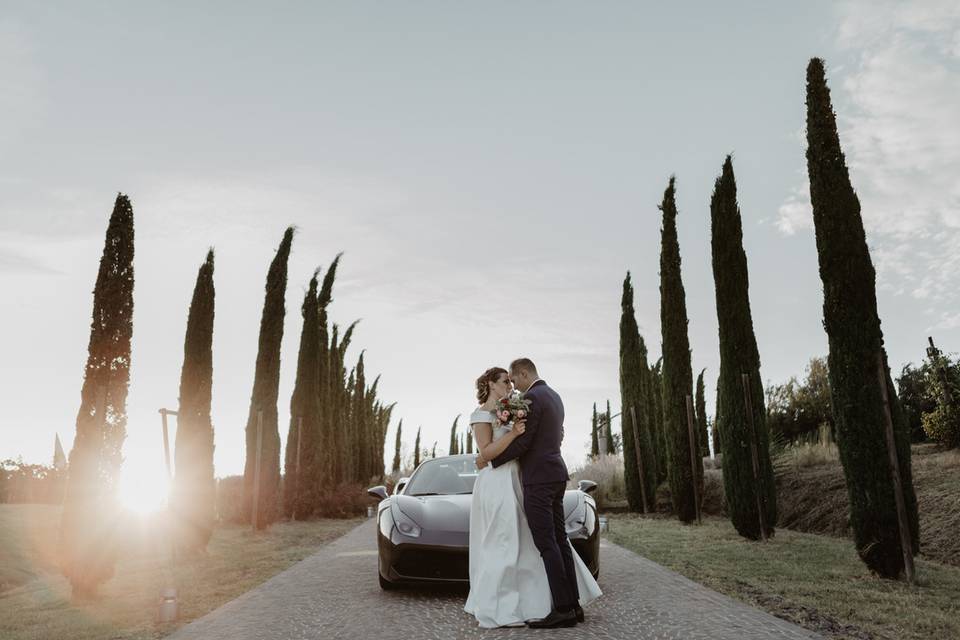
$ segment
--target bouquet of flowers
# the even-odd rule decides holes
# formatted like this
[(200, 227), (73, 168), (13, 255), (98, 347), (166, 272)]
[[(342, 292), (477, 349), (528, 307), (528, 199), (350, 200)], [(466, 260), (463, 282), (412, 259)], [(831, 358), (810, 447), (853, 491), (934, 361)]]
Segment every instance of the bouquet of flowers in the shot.
[(532, 401), (523, 399), (522, 394), (515, 390), (506, 397), (499, 400), (497, 405), (496, 412), (497, 417), (500, 423), (504, 425), (526, 418), (529, 414), (529, 408)]

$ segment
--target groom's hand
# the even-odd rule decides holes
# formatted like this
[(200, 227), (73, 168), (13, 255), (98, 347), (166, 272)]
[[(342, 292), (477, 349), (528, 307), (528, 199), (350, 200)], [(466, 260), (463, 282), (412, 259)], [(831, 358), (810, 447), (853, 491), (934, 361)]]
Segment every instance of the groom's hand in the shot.
[(485, 460), (479, 454), (475, 459), (476, 466), (478, 470), (480, 470), (487, 466), (489, 463)]

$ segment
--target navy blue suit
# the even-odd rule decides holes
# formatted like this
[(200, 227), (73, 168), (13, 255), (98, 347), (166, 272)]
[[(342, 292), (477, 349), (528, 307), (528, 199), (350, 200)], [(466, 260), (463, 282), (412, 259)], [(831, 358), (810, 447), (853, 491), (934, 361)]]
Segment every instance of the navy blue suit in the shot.
[(537, 380), (523, 396), (531, 403), (524, 434), (515, 439), (491, 464), (496, 467), (514, 459), (519, 459), (524, 495), (524, 509), (534, 541), (543, 559), (553, 599), (554, 608), (563, 611), (569, 610), (579, 602), (574, 560), (566, 535), (563, 508), (563, 497), (569, 475), (560, 452), (563, 435), (564, 409), (560, 396), (542, 380)]

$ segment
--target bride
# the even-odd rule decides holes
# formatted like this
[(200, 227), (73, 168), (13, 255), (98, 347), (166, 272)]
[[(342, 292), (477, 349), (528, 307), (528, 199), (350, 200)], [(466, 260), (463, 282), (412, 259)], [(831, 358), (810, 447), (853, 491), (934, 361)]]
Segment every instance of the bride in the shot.
[[(523, 626), (526, 621), (545, 618), (551, 612), (553, 605), (545, 567), (536, 547), (523, 510), (523, 490), (520, 478), (521, 469), (516, 459), (495, 468), (489, 464), (479, 471), (474, 487), (471, 508), (469, 540), (469, 568), (470, 590), (464, 610), (477, 618), (480, 627)], [(509, 395), (513, 386), (505, 369), (494, 366), (477, 379), (477, 398), (481, 404), (471, 415), (470, 421), (481, 458), (489, 461), (501, 454), (512, 441), (524, 433), (525, 425), (523, 421), (500, 427), (495, 413), (497, 401)], [(581, 606), (601, 595), (599, 587), (580, 557), (571, 549), (575, 563)]]

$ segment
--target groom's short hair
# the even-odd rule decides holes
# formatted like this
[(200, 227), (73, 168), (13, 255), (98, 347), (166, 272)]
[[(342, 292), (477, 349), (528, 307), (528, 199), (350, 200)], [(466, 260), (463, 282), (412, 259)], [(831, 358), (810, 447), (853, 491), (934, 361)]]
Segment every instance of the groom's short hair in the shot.
[(511, 374), (522, 370), (533, 376), (537, 376), (538, 374), (535, 364), (528, 358), (519, 358), (511, 362), (510, 367)]

